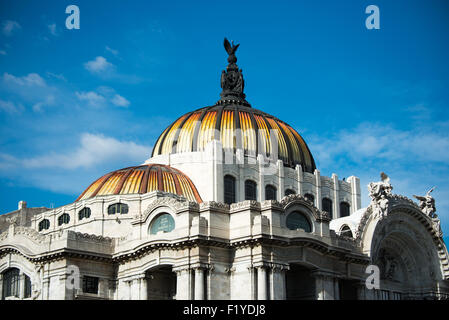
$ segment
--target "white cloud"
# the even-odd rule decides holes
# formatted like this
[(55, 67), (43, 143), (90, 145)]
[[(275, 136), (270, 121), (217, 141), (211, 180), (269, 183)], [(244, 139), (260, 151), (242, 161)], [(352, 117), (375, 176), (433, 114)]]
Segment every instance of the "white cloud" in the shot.
[(339, 157), (346, 157), (357, 163), (362, 163), (376, 159), (412, 161), (435, 162), (449, 163), (449, 137), (444, 133), (423, 128), (414, 131), (398, 130), (386, 125), (364, 123), (351, 130), (344, 130), (329, 138), (317, 137), (310, 140), (311, 149), (315, 156), (325, 165), (332, 162)]
[(118, 50), (113, 49), (108, 46), (107, 47), (106, 45), (105, 50), (111, 53), (115, 56), (118, 56), (118, 52), (119, 54)]
[(84, 64), (84, 66), (88, 71), (92, 73), (97, 74), (104, 72), (110, 72), (114, 70), (114, 65), (109, 62), (105, 58), (101, 56), (97, 56), (94, 60), (89, 61)]
[(2, 26), (2, 30), (3, 34), (7, 36), (11, 36), (16, 30), (20, 30), (21, 28), (20, 24), (18, 22), (10, 20), (7, 20), (3, 22)]
[(32, 169), (51, 168), (60, 168), (73, 170), (81, 167), (88, 168), (104, 163), (110, 162), (117, 159), (124, 160), (128, 160), (131, 162), (142, 162), (150, 155), (151, 148), (146, 146), (139, 145), (133, 142), (127, 141), (120, 141), (116, 139), (102, 135), (97, 135), (88, 133), (84, 133), (81, 137), (80, 145), (74, 151), (63, 153), (53, 153), (23, 160), (21, 162), (24, 167)]
[(67, 82), (67, 80), (64, 76), (63, 74), (57, 74), (50, 72), (46, 72), (46, 74), (49, 78), (50, 77)]
[(0, 110), (9, 113), (21, 113), (24, 109), (23, 105), (19, 104), (17, 104), (17, 105), (10, 101), (5, 101), (0, 99)]
[(46, 100), (37, 103), (33, 105), (32, 109), (36, 112), (42, 112), (44, 106), (50, 106), (54, 105), (55, 101), (55, 97), (53, 95), (49, 95), (44, 99)]
[(115, 94), (111, 101), (114, 105), (122, 107), (128, 107), (130, 104), (130, 102), (125, 98), (117, 94)]
[(89, 106), (96, 107), (100, 107), (105, 105), (106, 101), (106, 99), (101, 95), (93, 91), (88, 91), (90, 92), (77, 92), (75, 93), (79, 100), (87, 102)]
[(5, 72), (3, 75), (3, 80), (8, 84), (13, 84), (21, 86), (38, 86), (43, 87), (47, 86), (45, 81), (40, 75), (35, 73), (31, 73), (26, 76), (21, 77), (17, 77), (8, 73)]
[(50, 33), (54, 36), (58, 36), (59, 34), (57, 27), (55, 23), (51, 24), (47, 26), (49, 30)]

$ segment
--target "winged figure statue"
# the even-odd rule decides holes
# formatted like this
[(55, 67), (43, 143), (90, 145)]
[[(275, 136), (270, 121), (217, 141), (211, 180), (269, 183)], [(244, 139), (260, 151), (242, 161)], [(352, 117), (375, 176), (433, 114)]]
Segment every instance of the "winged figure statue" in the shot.
[(240, 44), (236, 44), (236, 46), (232, 40), (232, 44), (226, 39), (228, 38), (224, 38), (224, 47), (229, 56), (228, 58), (228, 62), (232, 64), (235, 63), (236, 63), (237, 59), (235, 55), (235, 53), (237, 50)]
[(421, 196), (413, 195), (416, 199), (420, 201), (420, 202), (419, 206), (424, 213), (432, 218), (436, 217), (435, 213), (436, 209), (435, 204), (435, 200), (431, 195), (431, 191), (432, 193), (435, 188), (436, 187), (432, 187), (426, 194), (425, 196)]

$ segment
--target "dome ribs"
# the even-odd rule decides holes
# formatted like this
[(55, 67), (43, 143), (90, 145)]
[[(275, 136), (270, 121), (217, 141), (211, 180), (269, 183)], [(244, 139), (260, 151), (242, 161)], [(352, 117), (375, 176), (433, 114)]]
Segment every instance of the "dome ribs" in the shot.
[[(269, 123), (269, 127), (274, 130), (278, 133), (278, 152), (281, 156), (284, 163), (287, 162), (288, 165), (292, 165), (294, 157), (293, 156), (290, 143), (286, 143), (288, 142), (288, 138), (286, 134), (282, 128), (277, 122), (275, 119), (270, 118), (266, 117), (265, 120)], [(283, 152), (287, 151), (287, 155), (281, 155), (281, 153), (285, 153)], [(274, 128), (272, 124), (276, 125), (275, 126)]]
[(191, 113), (187, 113), (185, 117), (179, 125), (175, 129), (175, 136), (174, 136), (171, 149), (172, 149), (172, 153), (176, 153), (177, 151), (178, 140), (181, 133), (182, 129), (184, 125), (191, 117), (194, 113), (195, 112), (189, 112)]
[(162, 150), (163, 143), (168, 132), (173, 125), (173, 122), (171, 125), (166, 128), (159, 138), (156, 143), (155, 148), (153, 148), (152, 154), (151, 156), (157, 155), (161, 154)]
[(254, 115), (254, 109), (250, 109), (249, 112), (249, 117), (251, 121), (252, 127), (253, 131), (254, 129), (255, 137), (255, 155), (256, 159), (259, 152), (259, 133), (258, 135), (259, 128), (256, 122)]
[(125, 168), (111, 172), (96, 180), (78, 197), (76, 201), (88, 199), (98, 196), (103, 196), (121, 194), (143, 194), (157, 190), (178, 195), (186, 198), (192, 201), (203, 202), (195, 186), (188, 176), (178, 170), (167, 165), (157, 164), (146, 164), (138, 166)]
[(129, 171), (128, 169), (124, 175), (123, 174), (116, 186), (113, 192), (113, 194), (119, 194), (125, 182), (130, 175), (134, 170), (135, 169), (130, 169)]
[(235, 128), (235, 133), (234, 142), (235, 140), (234, 148), (234, 152), (238, 149), (243, 149), (242, 132), (240, 124), (240, 119), (239, 112), (237, 106), (235, 106), (233, 111), (234, 113), (234, 118), (235, 124), (234, 122)]
[(148, 165), (145, 170), (143, 178), (141, 182), (140, 188), (138, 192), (142, 194), (147, 193), (148, 181), (150, 169), (151, 169), (152, 165)]
[(192, 148), (192, 150), (193, 152), (198, 151), (198, 137), (200, 128), (204, 118), (208, 112), (208, 110), (211, 108), (209, 107), (205, 107), (197, 122), (193, 131)]
[(96, 196), (98, 193), (106, 183), (111, 177), (114, 173), (115, 172), (112, 172), (106, 175), (105, 175), (103, 180), (98, 186), (95, 190), (89, 197), (90, 198)]
[(289, 130), (293, 138), (297, 145), (299, 150), (299, 155), (301, 159), (299, 163), (296, 162), (300, 159), (295, 159), (295, 161), (296, 163), (293, 164), (300, 164), (302, 167), (303, 171), (305, 171), (313, 173), (313, 169), (312, 171), (310, 167), (308, 171), (307, 161), (306, 163), (304, 152), (302, 148), (300, 147), (302, 146), (295, 134), (294, 129), (287, 125), (283, 123), (282, 124), (286, 126), (287, 130)]
[(164, 184), (163, 185), (162, 171), (160, 166), (159, 165), (156, 169), (157, 175), (157, 189), (163, 191), (165, 191)]
[(217, 116), (215, 124), (215, 129), (214, 131), (212, 140), (217, 139), (215, 140), (219, 140), (222, 138), (220, 137), (215, 137), (216, 130), (221, 132), (221, 120), (224, 109), (225, 108), (219, 108), (219, 111), (217, 112)]
[(315, 162), (311, 153), (303, 138), (290, 126), (286, 123), (271, 115), (254, 108), (250, 108), (230, 102), (204, 107), (188, 113), (178, 119), (162, 133), (161, 137), (157, 141), (156, 146), (153, 151), (153, 155), (188, 152), (200, 152), (205, 150), (208, 143), (214, 140), (219, 140), (222, 144), (223, 148), (235, 152), (239, 149), (243, 150), (245, 156), (251, 156), (256, 158), (265, 151), (265, 155), (271, 157), (274, 151), (272, 144), (271, 130), (275, 130), (278, 138), (278, 159), (283, 161), (284, 165), (293, 168), (298, 164), (302, 165), (303, 170), (312, 173), (315, 169)]
[(175, 184), (176, 192), (177, 195), (181, 195), (183, 194), (181, 188), (177, 173), (170, 169), (172, 174), (173, 178)]

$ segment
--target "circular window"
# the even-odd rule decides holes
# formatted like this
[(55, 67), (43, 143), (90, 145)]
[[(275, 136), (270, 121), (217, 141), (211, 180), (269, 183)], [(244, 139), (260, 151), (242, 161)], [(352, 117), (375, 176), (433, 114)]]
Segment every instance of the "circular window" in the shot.
[(291, 230), (303, 229), (305, 232), (309, 232), (309, 234), (312, 230), (312, 227), (307, 217), (303, 214), (299, 212), (292, 212), (292, 213), (288, 215), (286, 223), (288, 228)]
[(153, 220), (150, 227), (150, 234), (156, 234), (162, 231), (163, 232), (171, 232), (175, 227), (175, 222), (173, 218), (170, 214), (166, 213), (162, 213)]

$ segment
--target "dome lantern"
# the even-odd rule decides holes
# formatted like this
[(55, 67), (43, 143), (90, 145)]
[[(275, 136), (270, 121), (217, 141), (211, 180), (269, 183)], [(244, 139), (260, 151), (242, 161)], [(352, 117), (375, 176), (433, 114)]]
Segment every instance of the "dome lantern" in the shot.
[(242, 71), (236, 64), (238, 58), (234, 55), (240, 45), (238, 43), (236, 46), (232, 40), (232, 45), (225, 37), (224, 41), (224, 45), (225, 49), (228, 54), (228, 63), (227, 69), (222, 71), (221, 80), (221, 85), (222, 91), (220, 95), (221, 99), (217, 103), (217, 105), (223, 104), (227, 104), (232, 103), (250, 107), (250, 104), (245, 100), (244, 87), (244, 81)]

